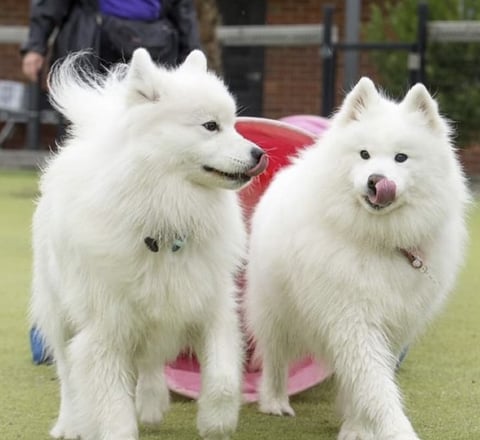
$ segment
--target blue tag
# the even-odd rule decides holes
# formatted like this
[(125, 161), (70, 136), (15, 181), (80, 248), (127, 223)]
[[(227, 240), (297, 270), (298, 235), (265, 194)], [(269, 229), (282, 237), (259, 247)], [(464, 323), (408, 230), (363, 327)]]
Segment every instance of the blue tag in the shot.
[(178, 237), (174, 240), (171, 250), (172, 248), (172, 252), (176, 252), (182, 248), (185, 244), (186, 239)]

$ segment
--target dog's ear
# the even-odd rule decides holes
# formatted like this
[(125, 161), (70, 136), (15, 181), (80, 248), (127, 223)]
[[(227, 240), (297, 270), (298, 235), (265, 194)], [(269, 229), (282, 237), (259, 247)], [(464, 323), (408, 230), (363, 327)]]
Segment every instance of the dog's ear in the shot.
[(181, 66), (181, 69), (187, 69), (196, 71), (207, 72), (207, 61), (206, 57), (202, 51), (198, 50), (192, 50), (189, 54)]
[(335, 117), (336, 121), (343, 125), (347, 124), (350, 122), (359, 120), (362, 114), (369, 106), (373, 105), (378, 101), (379, 95), (373, 82), (368, 77), (362, 77), (351, 91), (347, 95), (339, 111)]
[(134, 50), (127, 75), (127, 102), (130, 104), (143, 103), (147, 101), (155, 101), (159, 99), (158, 92), (155, 87), (156, 81), (155, 82), (156, 74), (158, 69), (153, 62), (147, 50), (141, 48)]
[(406, 95), (401, 104), (407, 112), (417, 112), (422, 115), (425, 121), (431, 129), (439, 131), (448, 130), (446, 123), (442, 118), (439, 113), (437, 104), (423, 84), (417, 82), (409, 91)]

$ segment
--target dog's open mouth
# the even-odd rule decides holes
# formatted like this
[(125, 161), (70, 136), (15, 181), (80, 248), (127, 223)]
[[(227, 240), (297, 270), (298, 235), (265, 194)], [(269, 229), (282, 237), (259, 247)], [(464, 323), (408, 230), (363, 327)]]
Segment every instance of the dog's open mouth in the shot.
[(252, 167), (241, 172), (237, 172), (231, 173), (217, 169), (207, 165), (203, 165), (203, 169), (209, 173), (216, 175), (221, 178), (237, 182), (248, 182), (252, 178), (264, 172), (268, 165), (268, 159), (267, 155), (263, 154), (257, 164)]
[(221, 178), (233, 181), (240, 182), (245, 182), (249, 181), (252, 177), (244, 173), (240, 173), (238, 172), (234, 173), (230, 173), (216, 169), (212, 167), (204, 165), (203, 168), (204, 170)]

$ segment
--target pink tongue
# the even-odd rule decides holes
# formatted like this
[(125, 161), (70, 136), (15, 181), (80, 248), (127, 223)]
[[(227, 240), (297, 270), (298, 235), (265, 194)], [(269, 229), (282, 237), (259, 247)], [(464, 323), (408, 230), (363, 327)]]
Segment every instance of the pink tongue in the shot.
[(245, 173), (247, 176), (254, 177), (264, 172), (268, 165), (268, 158), (266, 154), (263, 154), (258, 163), (252, 168), (246, 171)]
[(376, 183), (375, 186), (376, 193), (369, 195), (369, 199), (371, 203), (382, 206), (386, 205), (391, 202), (395, 199), (396, 191), (396, 187), (395, 182), (391, 181), (386, 178), (383, 178)]

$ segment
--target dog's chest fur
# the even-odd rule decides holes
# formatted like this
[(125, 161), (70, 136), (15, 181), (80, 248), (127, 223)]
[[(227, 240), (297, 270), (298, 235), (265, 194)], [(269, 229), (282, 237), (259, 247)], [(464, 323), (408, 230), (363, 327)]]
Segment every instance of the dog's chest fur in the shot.
[[(199, 188), (196, 193), (188, 192), (192, 187), (176, 185), (175, 192), (144, 190), (128, 191), (120, 187), (98, 188), (87, 197), (80, 192), (75, 199), (65, 199), (66, 210), (70, 215), (59, 218), (56, 227), (56, 252), (64, 273), (81, 267), (86, 281), (92, 287), (87, 290), (89, 297), (81, 299), (87, 306), (76, 307), (78, 312), (84, 311), (84, 317), (75, 316), (80, 322), (92, 314), (104, 313), (100, 308), (113, 303), (135, 327), (159, 326), (183, 332), (187, 326), (207, 320), (210, 312), (232, 293), (234, 275), (243, 258), (245, 235), (240, 209), (233, 193)], [(154, 238), (159, 250), (154, 253), (145, 243), (145, 237)], [(173, 245), (178, 236), (182, 241), (182, 247), (174, 252)], [(48, 200), (43, 200), (40, 210), (48, 211)], [(106, 298), (98, 302), (98, 291)], [(135, 188), (134, 184), (126, 182), (125, 187)], [(83, 189), (88, 192), (88, 185)]]

